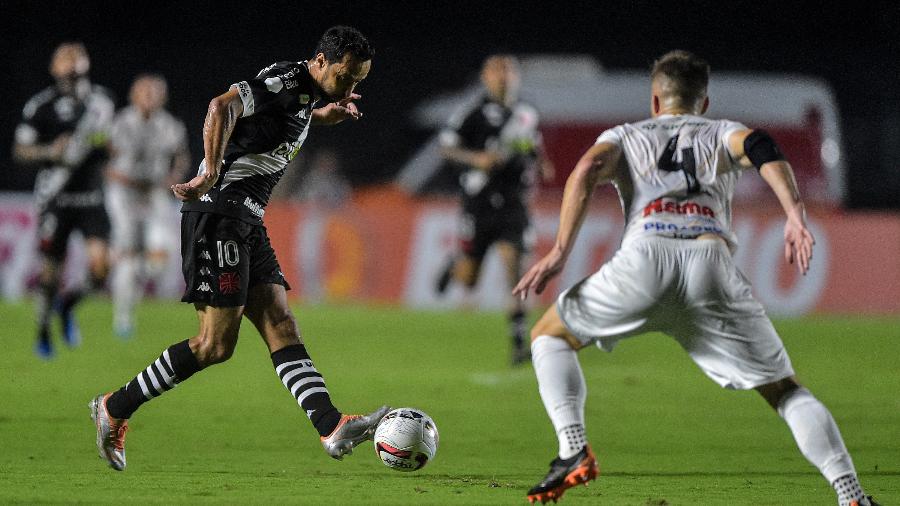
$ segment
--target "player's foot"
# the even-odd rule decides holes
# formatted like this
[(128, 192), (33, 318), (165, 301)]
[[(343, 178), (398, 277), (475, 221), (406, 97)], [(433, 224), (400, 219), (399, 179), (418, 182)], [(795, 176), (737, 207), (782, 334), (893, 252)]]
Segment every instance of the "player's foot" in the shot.
[(54, 351), (51, 343), (49, 329), (42, 329), (44, 330), (39, 330), (37, 340), (34, 349), (36, 355), (41, 359), (48, 360), (52, 358), (54, 354)]
[(106, 460), (113, 469), (120, 471), (124, 470), (126, 466), (125, 447), (125, 436), (128, 429), (128, 419), (117, 419), (110, 416), (106, 408), (106, 402), (111, 393), (98, 395), (90, 402), (91, 416), (95, 424), (97, 433), (96, 443), (100, 457)]
[(387, 406), (383, 406), (369, 415), (343, 415), (337, 426), (330, 435), (321, 437), (322, 444), (326, 452), (333, 458), (341, 461), (344, 455), (351, 454), (354, 447), (367, 440), (372, 439), (377, 425), (385, 415), (392, 409)]
[(593, 480), (599, 475), (599, 468), (594, 455), (589, 446), (585, 446), (579, 453), (568, 459), (563, 460), (558, 457), (551, 462), (550, 470), (546, 477), (528, 492), (527, 499), (533, 504), (539, 501), (543, 504), (549, 501), (557, 502), (567, 489), (583, 483), (586, 487), (589, 481)]
[(128, 340), (132, 338), (134, 334), (134, 326), (130, 320), (131, 319), (118, 317), (114, 318), (113, 329), (116, 336), (123, 340)]
[(849, 506), (881, 506), (875, 501), (872, 496), (866, 496), (859, 500), (852, 500), (849, 504)]
[(76, 347), (80, 345), (82, 340), (80, 329), (75, 318), (72, 306), (67, 306), (61, 303), (57, 303), (56, 308), (62, 321), (63, 338), (66, 344), (70, 347)]

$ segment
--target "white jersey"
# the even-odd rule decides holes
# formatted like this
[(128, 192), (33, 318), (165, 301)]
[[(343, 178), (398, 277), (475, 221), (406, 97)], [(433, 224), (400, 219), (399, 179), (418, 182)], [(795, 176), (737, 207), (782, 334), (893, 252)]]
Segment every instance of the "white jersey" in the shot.
[(713, 120), (691, 115), (663, 115), (636, 123), (620, 125), (604, 132), (597, 138), (597, 143), (608, 142), (621, 147), (627, 166), (627, 172), (619, 173), (613, 181), (619, 194), (626, 220), (623, 245), (638, 237), (650, 235), (678, 238), (693, 238), (705, 233), (718, 234), (726, 240), (733, 251), (737, 245), (731, 222), (731, 202), (735, 184), (739, 177), (741, 168), (727, 147), (727, 137), (734, 131), (747, 128), (739, 123), (726, 120)]
[(186, 130), (183, 123), (165, 110), (159, 110), (146, 120), (135, 107), (131, 106), (122, 109), (115, 118), (111, 133), (111, 143), (113, 148), (112, 168), (135, 180), (150, 183), (163, 183), (170, 172), (174, 155), (180, 150), (187, 150), (187, 140)]

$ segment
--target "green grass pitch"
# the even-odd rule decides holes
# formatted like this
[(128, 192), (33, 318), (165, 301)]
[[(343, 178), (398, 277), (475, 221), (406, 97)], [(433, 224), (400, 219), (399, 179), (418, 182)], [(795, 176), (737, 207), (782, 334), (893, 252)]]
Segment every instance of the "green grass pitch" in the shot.
[[(79, 309), (85, 343), (72, 351), (60, 345), (55, 360), (46, 363), (33, 356), (31, 305), (0, 304), (0, 503), (239, 504), (526, 504), (525, 491), (544, 476), (556, 445), (530, 366), (514, 369), (507, 365), (506, 325), (502, 314), (465, 312), (436, 313), (353, 306), (295, 307), (312, 358), (325, 377), (337, 406), (348, 412), (368, 411), (383, 403), (421, 408), (434, 417), (442, 441), (435, 459), (419, 473), (399, 473), (382, 466), (368, 442), (341, 463), (325, 456), (313, 428), (277, 379), (261, 339), (246, 321), (233, 359), (201, 373), (141, 409), (132, 420), (127, 442), (128, 470), (116, 473), (97, 457), (87, 403), (94, 394), (118, 387), (156, 358), (167, 345), (194, 335), (197, 319), (186, 304), (151, 302), (140, 307), (138, 332), (130, 342), (111, 337), (109, 302), (98, 298)], [(676, 344), (660, 335), (649, 335), (622, 342), (612, 355), (590, 348), (579, 354), (588, 384), (587, 431), (601, 466), (601, 477), (589, 487), (572, 488), (562, 500), (565, 504), (670, 505), (827, 505), (835, 503), (830, 487), (799, 453), (786, 426), (755, 392), (727, 392), (706, 379)], [(865, 487), (884, 504), (900, 504), (900, 318), (816, 318), (776, 321), (801, 380), (833, 411)]]

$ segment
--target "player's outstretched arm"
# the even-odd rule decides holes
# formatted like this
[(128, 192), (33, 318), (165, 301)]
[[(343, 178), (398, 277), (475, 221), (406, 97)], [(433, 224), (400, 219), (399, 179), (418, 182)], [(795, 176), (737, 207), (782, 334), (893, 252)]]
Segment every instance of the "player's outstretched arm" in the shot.
[(323, 107), (313, 110), (312, 115), (312, 124), (329, 126), (337, 124), (345, 120), (350, 119), (357, 120), (361, 118), (363, 114), (358, 109), (356, 105), (353, 101), (361, 99), (361, 96), (353, 92), (350, 96), (337, 102), (330, 103)]
[(805, 275), (809, 268), (815, 240), (806, 223), (805, 207), (800, 197), (796, 181), (791, 166), (783, 157), (772, 139), (763, 130), (744, 130), (733, 133), (729, 139), (729, 148), (743, 166), (756, 166), (759, 170), (760, 174), (776, 195), (786, 215), (787, 220), (784, 229), (785, 259), (788, 263), (796, 264), (800, 273)]
[(555, 243), (549, 252), (523, 276), (513, 290), (513, 294), (524, 299), (531, 289), (537, 294), (542, 293), (549, 281), (561, 271), (573, 246), (587, 211), (589, 201), (595, 187), (612, 179), (619, 161), (621, 150), (617, 145), (610, 143), (601, 143), (593, 146), (583, 155), (568, 178), (566, 183), (560, 215), (560, 223)]
[(203, 133), (206, 169), (204, 173), (196, 176), (188, 182), (172, 185), (172, 189), (177, 198), (183, 201), (194, 200), (198, 199), (210, 190), (217, 181), (224, 154), (225, 147), (237, 120), (243, 114), (243, 105), (237, 87), (232, 87), (225, 93), (215, 98), (210, 102), (204, 125)]

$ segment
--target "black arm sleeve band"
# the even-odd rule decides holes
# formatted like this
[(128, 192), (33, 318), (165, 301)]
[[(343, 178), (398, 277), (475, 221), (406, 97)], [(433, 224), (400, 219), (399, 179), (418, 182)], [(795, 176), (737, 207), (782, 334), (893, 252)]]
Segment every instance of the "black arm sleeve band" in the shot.
[(745, 139), (743, 144), (745, 153), (754, 166), (758, 169), (764, 164), (768, 162), (780, 160), (786, 160), (775, 142), (769, 134), (763, 130), (757, 129), (750, 133)]

